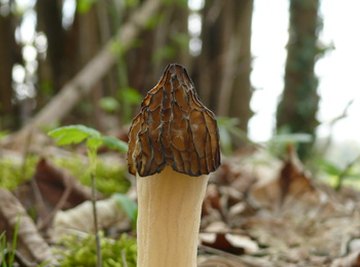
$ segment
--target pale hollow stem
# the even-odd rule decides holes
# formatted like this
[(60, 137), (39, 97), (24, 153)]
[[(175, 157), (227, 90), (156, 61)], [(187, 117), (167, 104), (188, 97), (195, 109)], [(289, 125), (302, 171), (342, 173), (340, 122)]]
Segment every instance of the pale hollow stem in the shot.
[(197, 177), (193, 177), (176, 172), (170, 167), (166, 167), (161, 173), (146, 177), (137, 177), (138, 210), (137, 233), (138, 254), (137, 263), (138, 267), (197, 267), (197, 256), (198, 236), (200, 224), (201, 208), (205, 193), (208, 180), (208, 175), (204, 175)]

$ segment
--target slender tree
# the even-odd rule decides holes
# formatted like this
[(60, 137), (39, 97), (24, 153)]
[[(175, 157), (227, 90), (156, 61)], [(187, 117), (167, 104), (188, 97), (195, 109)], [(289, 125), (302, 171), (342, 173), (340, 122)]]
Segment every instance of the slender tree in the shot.
[(240, 122), (240, 126), (243, 130), (247, 131), (248, 122), (253, 114), (250, 108), (250, 102), (252, 94), (252, 88), (250, 80), (252, 55), (251, 57), (251, 31), (253, 8), (253, 0), (244, 0), (242, 1), (236, 1), (237, 7), (232, 10), (236, 19), (234, 22), (234, 31), (239, 34), (232, 35), (235, 43), (236, 59), (237, 64), (235, 65), (233, 87), (230, 99), (230, 105), (229, 116), (239, 118)]
[[(277, 109), (277, 128), (278, 132), (285, 131), (292, 133), (300, 132), (310, 134), (315, 137), (315, 129), (318, 124), (316, 114), (318, 109), (319, 97), (317, 91), (318, 80), (314, 72), (314, 68), (319, 52), (317, 45), (318, 36), (320, 28), (320, 21), (318, 13), (319, 7), (319, 0), (290, 0), (290, 24), (289, 28), (288, 53), (286, 62), (285, 77), (285, 84), (283, 93)], [(310, 145), (300, 145), (299, 152), (301, 157), (305, 157), (308, 153)]]
[(155, 82), (165, 66), (169, 63), (177, 62), (189, 67), (190, 64), (188, 48), (188, 9), (187, 2), (182, 0), (176, 0), (163, 6), (161, 13), (156, 15), (154, 19), (155, 23), (149, 27), (147, 31), (144, 31), (139, 39), (142, 40), (139, 46), (132, 49), (127, 57), (127, 64), (129, 67), (129, 83), (132, 87), (142, 89), (142, 93), (146, 95), (146, 89), (142, 88), (149, 88)]
[(16, 126), (16, 120), (14, 114), (15, 110), (14, 101), (14, 92), (12, 82), (12, 71), (13, 67), (16, 62), (21, 62), (21, 58), (20, 47), (16, 44), (15, 39), (15, 30), (16, 26), (13, 14), (10, 12), (7, 14), (0, 14), (0, 34), (1, 38), (0, 45), (0, 129), (8, 128), (12, 128)]
[(241, 128), (246, 131), (248, 121), (252, 114), (249, 105), (251, 94), (250, 74), (251, 70), (251, 26), (253, 6), (253, 0), (235, 1), (237, 0), (221, 1), (211, 1), (206, 1), (203, 13), (202, 52), (197, 65), (199, 74), (198, 79), (200, 94), (204, 102), (217, 112), (217, 114), (223, 116), (230, 116), (239, 118)]
[(42, 72), (41, 78), (46, 78), (48, 83), (51, 81), (52, 82), (51, 86), (54, 92), (57, 92), (66, 81), (64, 70), (65, 66), (64, 61), (65, 55), (64, 51), (65, 37), (65, 31), (62, 25), (62, 13), (61, 9), (62, 7), (61, 2), (56, 0), (53, 1), (41, 0), (36, 1), (37, 17), (38, 20), (37, 27), (38, 30), (44, 32), (47, 38), (48, 42), (47, 56), (48, 63), (46, 67), (49, 68), (49, 72)]

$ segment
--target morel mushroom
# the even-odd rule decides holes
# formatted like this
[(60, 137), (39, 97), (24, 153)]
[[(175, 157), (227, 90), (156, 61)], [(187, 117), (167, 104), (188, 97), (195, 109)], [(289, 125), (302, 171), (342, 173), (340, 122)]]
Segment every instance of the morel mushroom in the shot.
[(216, 121), (213, 113), (204, 106), (199, 100), (193, 84), (185, 68), (177, 64), (170, 64), (166, 68), (158, 84), (150, 90), (142, 103), (140, 112), (134, 119), (129, 134), (129, 145), (128, 158), (129, 172), (137, 176), (138, 210), (137, 232), (138, 246), (138, 267), (196, 267), (198, 236), (202, 203), (205, 193), (209, 173), (216, 170), (220, 164), (219, 137)]

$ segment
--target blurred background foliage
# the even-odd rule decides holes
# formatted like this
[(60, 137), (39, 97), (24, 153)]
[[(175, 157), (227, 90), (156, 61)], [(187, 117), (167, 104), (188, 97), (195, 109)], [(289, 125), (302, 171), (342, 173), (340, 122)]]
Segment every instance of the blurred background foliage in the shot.
[[(70, 82), (98, 55), (105, 49), (109, 49), (116, 62), (103, 77), (90, 85), (88, 93), (81, 96), (69, 113), (48, 125), (43, 125), (41, 130), (47, 132), (51, 127), (72, 124), (84, 124), (126, 141), (126, 134), (132, 119), (137, 112), (144, 95), (156, 84), (166, 64), (177, 62), (185, 66), (193, 80), (201, 101), (217, 115), (222, 153), (224, 158), (265, 148), (270, 154), (279, 158), (286, 157), (289, 144), (296, 148), (301, 160), (307, 161), (306, 167), (315, 173), (314, 177), (324, 177), (337, 190), (345, 184), (360, 186), (360, 150), (351, 144), (343, 145), (334, 152), (331, 135), (325, 140), (320, 140), (316, 130), (319, 125), (318, 114), (321, 101), (315, 67), (317, 60), (334, 47), (321, 43), (320, 36), (323, 26), (323, 19), (320, 13), (321, 0), (285, 0), (288, 4), (289, 21), (282, 93), (278, 100), (275, 114), (271, 121), (274, 126), (272, 138), (262, 143), (254, 142), (249, 135), (250, 121), (256, 115), (250, 104), (256, 91), (251, 80), (254, 58), (252, 51), (254, 0), (28, 0), (0, 0), (0, 141), (27, 125), (47, 105), (63, 91)], [(3, 157), (0, 150), (0, 178), (0, 188), (15, 189), (18, 185), (34, 176), (39, 155), (30, 154), (27, 147), (21, 161)], [(96, 170), (96, 188), (105, 196), (126, 192), (131, 187), (126, 167), (116, 163), (99, 160)], [(61, 266), (95, 266), (95, 249), (93, 236), (64, 238), (62, 245), (68, 250), (59, 252), (64, 259)], [(106, 262), (104, 266), (135, 266), (136, 251), (134, 237), (124, 235), (116, 241), (102, 237), (102, 248)], [(117, 36), (144, 5), (160, 2), (160, 6), (147, 20), (139, 35), (127, 46)], [(86, 186), (91, 184), (89, 173), (85, 171), (89, 163), (74, 153), (74, 157), (54, 158), (54, 165), (66, 169)], [(342, 113), (326, 124), (330, 133), (336, 123), (346, 117), (352, 99)], [(268, 38), (278, 38), (278, 36), (266, 35), (267, 28), (262, 31)], [(5, 238), (0, 234), (0, 251)], [(130, 206), (130, 218), (135, 208)], [(123, 251), (121, 260), (117, 251)], [(125, 201), (118, 195), (118, 202)]]
[[(167, 63), (178, 62), (188, 69), (202, 101), (218, 115), (224, 153), (229, 154), (235, 149), (251, 143), (247, 135), (249, 122), (253, 115), (250, 103), (254, 89), (251, 83), (252, 60), (251, 47), (254, 0), (196, 0), (160, 0), (161, 6), (148, 20), (145, 28), (125, 51), (121, 41), (113, 42), (111, 49), (117, 62), (105, 76), (93, 85), (89, 94), (84, 97), (61, 122), (54, 122), (63, 125), (78, 123), (89, 125), (103, 131), (118, 129), (128, 125), (137, 111), (142, 98), (155, 84)], [(0, 137), (21, 128), (36, 114), (88, 63), (140, 8), (145, 3), (153, 0), (53, 0), (0, 0)], [(319, 107), (318, 79), (313, 71), (316, 62), (330, 47), (318, 44), (323, 22), (319, 12), (320, 0), (289, 0), (289, 34), (283, 93), (279, 100), (276, 115), (276, 127), (271, 145), (277, 136), (296, 134), (290, 141), (296, 141), (300, 158), (305, 159), (311, 157), (316, 140), (317, 114)], [(306, 142), (301, 138), (307, 135)]]

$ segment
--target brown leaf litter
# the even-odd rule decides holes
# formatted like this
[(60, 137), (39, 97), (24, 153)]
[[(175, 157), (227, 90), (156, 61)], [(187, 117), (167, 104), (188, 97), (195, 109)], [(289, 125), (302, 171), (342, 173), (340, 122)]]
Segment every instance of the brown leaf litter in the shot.
[[(236, 255), (240, 259), (251, 259), (244, 266), (264, 266), (268, 263), (272, 266), (331, 266), (356, 266), (360, 248), (347, 249), (349, 240), (360, 237), (360, 192), (346, 188), (340, 195), (329, 187), (314, 180), (304, 168), (291, 147), (284, 162), (272, 159), (266, 161), (263, 152), (256, 153), (250, 158), (233, 157), (225, 160), (220, 170), (213, 175), (212, 182), (208, 189), (203, 209), (201, 245)], [(213, 237), (209, 237), (208, 232), (212, 233)], [(213, 224), (218, 225), (216, 231)], [(265, 262), (259, 263), (259, 258)], [(229, 236), (233, 235), (232, 242)]]

